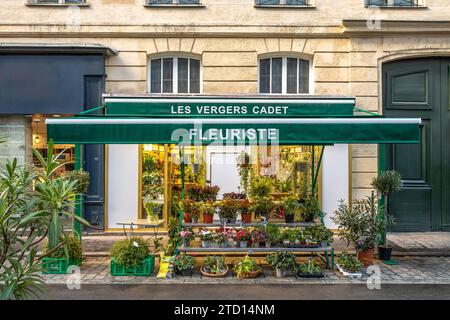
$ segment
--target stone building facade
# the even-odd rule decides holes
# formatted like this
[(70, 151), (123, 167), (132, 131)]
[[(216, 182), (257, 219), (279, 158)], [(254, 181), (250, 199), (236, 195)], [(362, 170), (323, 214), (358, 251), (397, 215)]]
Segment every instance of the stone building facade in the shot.
[[(149, 60), (155, 57), (174, 56), (196, 57), (201, 61), (201, 94), (259, 94), (259, 61), (265, 57), (292, 56), (310, 61), (311, 95), (355, 96), (359, 108), (372, 112), (383, 114), (383, 65), (404, 59), (449, 57), (450, 50), (450, 3), (446, 0), (423, 0), (412, 6), (397, 6), (392, 1), (385, 7), (371, 7), (363, 0), (312, 0), (306, 5), (285, 5), (257, 6), (254, 0), (202, 0), (200, 5), (175, 5), (151, 6), (147, 0), (88, 0), (78, 5), (29, 3), (25, 0), (3, 0), (0, 10), (0, 52), (15, 44), (40, 45), (100, 45), (114, 50), (114, 54), (105, 55), (105, 93), (144, 94), (149, 92)], [(370, 182), (378, 173), (378, 148), (373, 145), (357, 145), (349, 147), (349, 197), (359, 198), (371, 192)], [(2, 116), (0, 124), (0, 135), (7, 134), (8, 142), (0, 146), (2, 159), (14, 154), (24, 161), (28, 156), (30, 118), (18, 116)], [(446, 229), (450, 219), (441, 217), (441, 223), (430, 229)], [(448, 203), (441, 206), (442, 216), (447, 215)], [(449, 159), (448, 149), (444, 149), (442, 158)]]

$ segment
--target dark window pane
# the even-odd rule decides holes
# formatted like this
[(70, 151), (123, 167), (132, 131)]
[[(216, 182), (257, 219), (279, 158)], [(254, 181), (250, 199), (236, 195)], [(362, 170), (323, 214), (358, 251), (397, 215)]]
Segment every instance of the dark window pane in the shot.
[(257, 0), (257, 5), (273, 5), (280, 4), (280, 0)]
[(183, 58), (179, 58), (178, 61), (178, 93), (188, 93), (188, 67), (189, 59)]
[(151, 60), (151, 93), (161, 93), (161, 59), (153, 59), (155, 60)]
[(307, 4), (307, 0), (286, 0), (286, 4), (289, 5), (305, 5)]
[(173, 93), (173, 58), (164, 58), (163, 61), (163, 93)]
[(413, 102), (422, 103), (426, 103), (428, 99), (428, 72), (419, 72), (415, 73), (394, 76), (392, 79), (392, 102), (403, 103)]
[(299, 59), (299, 93), (303, 93), (304, 94), (309, 93), (309, 62), (310, 61), (306, 60)]
[(179, 4), (199, 4), (199, 0), (179, 0)]
[(149, 2), (147, 3), (152, 4), (172, 4), (173, 2), (173, 0), (148, 0)]
[(259, 78), (260, 84), (260, 93), (270, 93), (270, 59), (263, 59), (261, 60), (260, 61), (260, 72), (259, 70), (260, 76), (260, 80)]
[(200, 61), (195, 59), (190, 59), (190, 86), (190, 93), (200, 93)]
[(282, 93), (282, 58), (273, 58), (272, 61), (272, 74), (271, 72), (272, 78), (272, 89), (271, 93)]
[(298, 68), (297, 63), (298, 59), (292, 58), (288, 58), (287, 61), (287, 93), (291, 93), (296, 94), (297, 92), (297, 86), (298, 78), (297, 74)]
[(366, 0), (366, 6), (386, 6), (387, 4), (387, 0)]

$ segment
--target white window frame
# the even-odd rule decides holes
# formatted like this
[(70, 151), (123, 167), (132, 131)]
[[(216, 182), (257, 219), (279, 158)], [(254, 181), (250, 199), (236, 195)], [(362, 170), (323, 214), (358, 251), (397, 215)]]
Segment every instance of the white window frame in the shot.
[[(257, 72), (258, 79), (257, 83), (258, 89), (258, 94), (265, 95), (302, 95), (304, 96), (309, 95), (313, 95), (314, 93), (313, 61), (311, 58), (302, 56), (295, 55), (275, 54), (269, 55), (262, 55), (258, 57), (258, 74)], [(309, 93), (298, 93), (299, 89), (299, 81), (297, 81), (297, 93), (287, 93), (287, 58), (292, 58), (297, 59), (304, 60), (309, 62)], [(260, 90), (260, 73), (261, 69), (260, 65), (262, 60), (266, 59), (270, 59), (270, 70), (272, 71), (272, 58), (282, 58), (282, 88), (281, 93), (272, 93), (272, 73), (270, 73), (270, 93), (262, 93)], [(299, 76), (299, 70), (297, 69), (297, 76)], [(297, 68), (299, 69), (299, 64), (297, 64)]]
[[(172, 95), (177, 94), (181, 95), (192, 94), (196, 94), (191, 92), (185, 93), (178, 93), (178, 59), (182, 58), (187, 59), (194, 59), (199, 61), (199, 82), (199, 94), (203, 93), (203, 74), (202, 61), (200, 57), (195, 55), (191, 55), (167, 54), (162, 55), (148, 56), (148, 73), (147, 80), (148, 84), (147, 86), (148, 94), (153, 94)], [(172, 83), (173, 93), (167, 93), (163, 92), (163, 64), (161, 60), (161, 93), (151, 93), (151, 61), (156, 59), (160, 59), (162, 60), (168, 58), (173, 58), (173, 76)], [(188, 68), (188, 88), (190, 91), (190, 68)]]

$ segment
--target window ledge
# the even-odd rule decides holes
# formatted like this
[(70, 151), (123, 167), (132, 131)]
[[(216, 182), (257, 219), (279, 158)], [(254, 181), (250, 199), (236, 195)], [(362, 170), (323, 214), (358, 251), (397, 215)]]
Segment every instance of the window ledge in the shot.
[(144, 4), (144, 7), (149, 8), (204, 8), (207, 6), (203, 4)]
[(424, 6), (377, 6), (374, 5), (370, 6), (366, 6), (364, 7), (368, 9), (372, 8), (387, 9), (428, 9), (428, 7)]
[(280, 9), (313, 9), (317, 8), (315, 6), (307, 5), (287, 5), (283, 4), (279, 5), (256, 5), (255, 3), (254, 7), (264, 9), (264, 8), (273, 9), (273, 8)]
[(90, 4), (88, 3), (65, 3), (61, 4), (55, 3), (26, 3), (25, 5), (29, 7), (61, 7), (65, 8), (74, 6), (79, 7), (90, 7)]

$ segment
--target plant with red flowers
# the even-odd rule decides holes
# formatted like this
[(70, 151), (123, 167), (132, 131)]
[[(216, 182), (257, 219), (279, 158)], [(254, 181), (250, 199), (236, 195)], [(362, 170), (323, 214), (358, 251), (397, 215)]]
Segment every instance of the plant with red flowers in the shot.
[(236, 237), (238, 241), (251, 241), (252, 237), (251, 233), (246, 229), (242, 229), (237, 232)]

